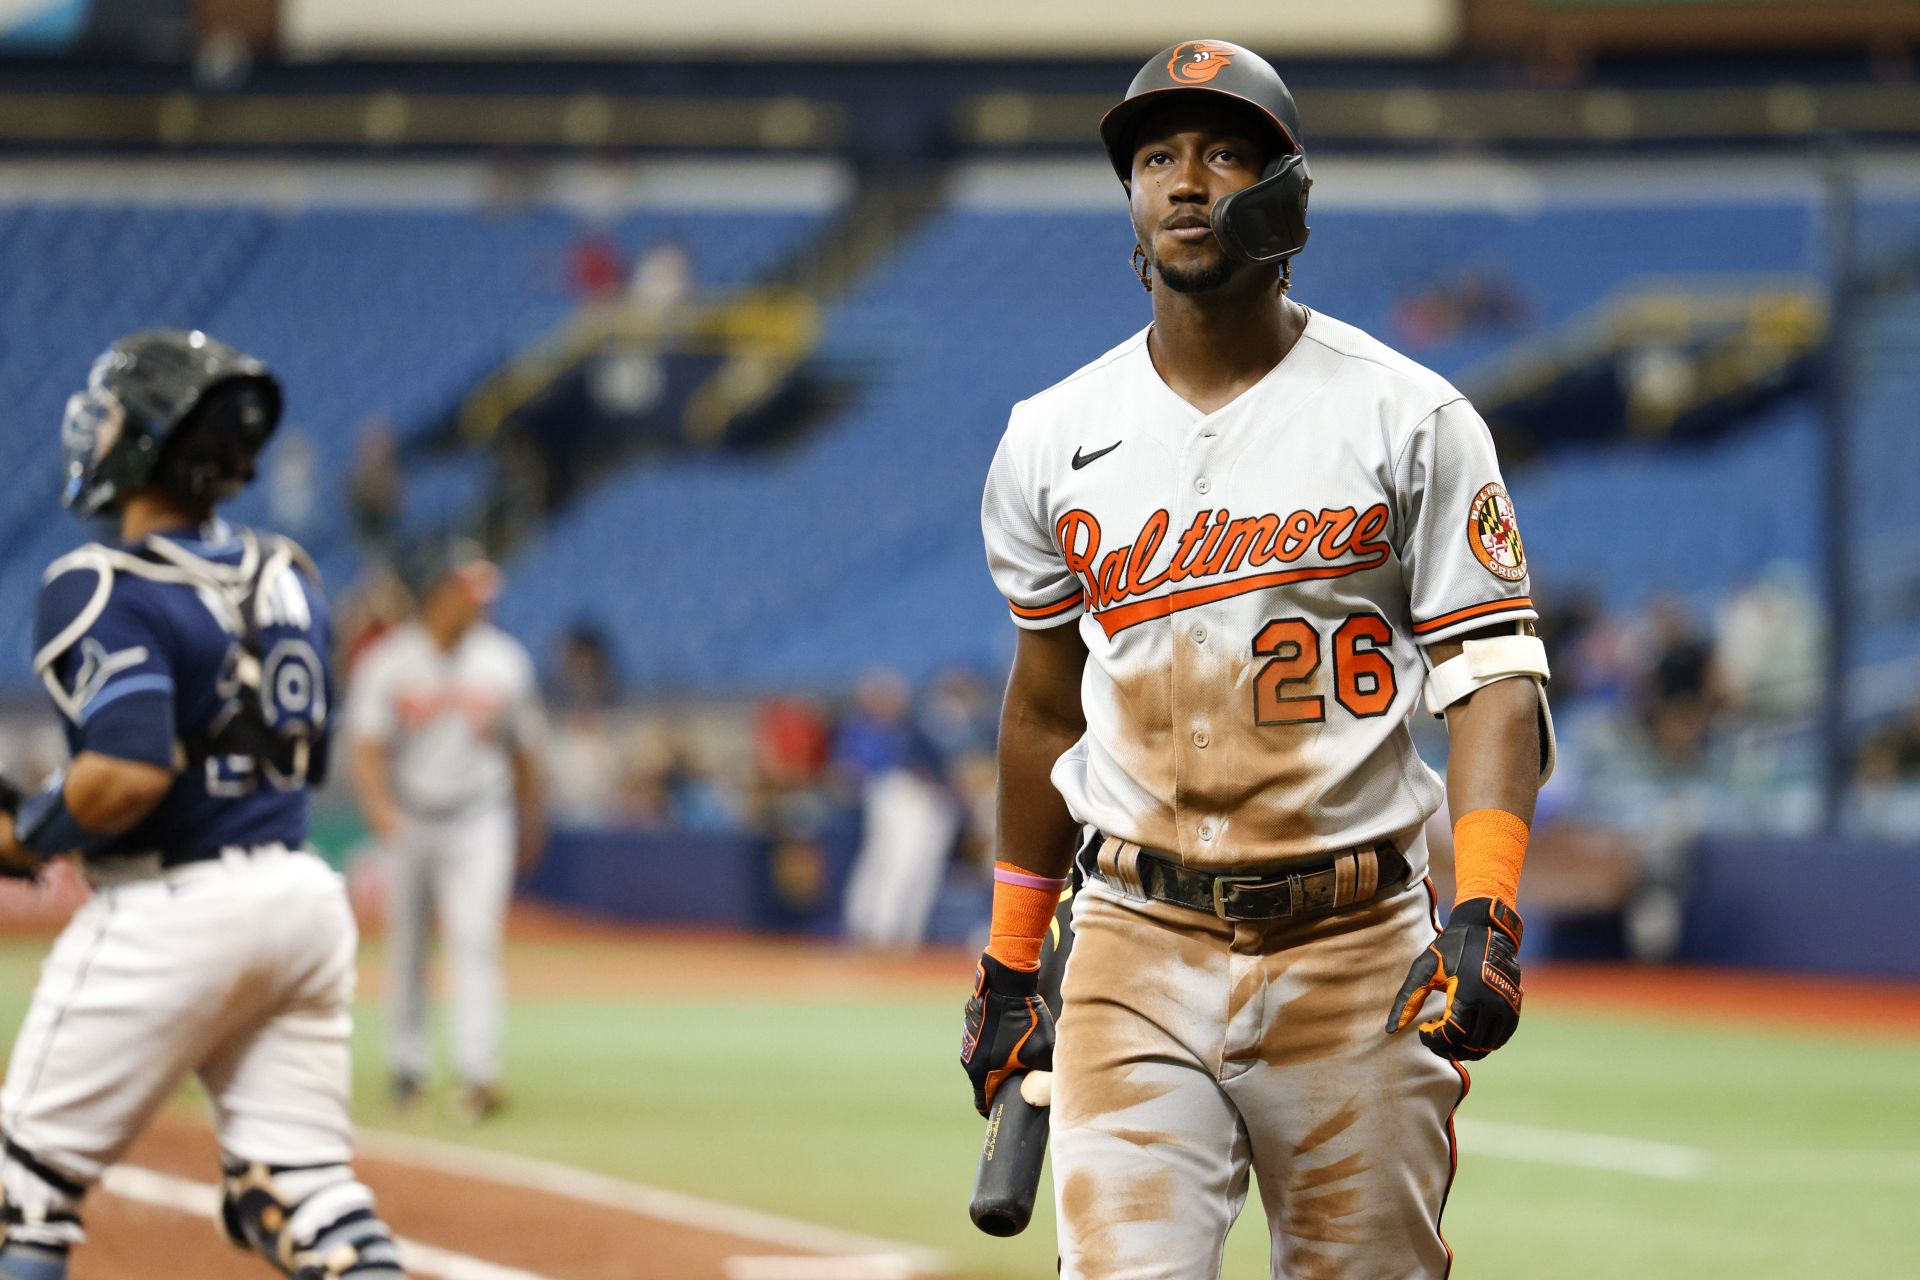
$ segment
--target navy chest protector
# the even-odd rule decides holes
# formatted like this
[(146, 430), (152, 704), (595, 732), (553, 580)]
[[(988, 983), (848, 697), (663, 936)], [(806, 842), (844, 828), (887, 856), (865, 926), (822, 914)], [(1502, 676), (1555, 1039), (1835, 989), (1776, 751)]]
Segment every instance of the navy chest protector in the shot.
[(306, 560), (303, 552), (286, 538), (256, 539), (250, 531), (240, 536), (253, 544), (243, 562), (251, 569), (237, 580), (219, 584), (231, 602), (239, 628), (235, 644), (222, 678), (226, 700), (221, 713), (204, 729), (183, 734), (180, 742), (192, 764), (217, 756), (247, 756), (264, 762), (285, 777), (309, 774), (309, 756), (316, 727), (305, 714), (293, 713), (264, 685), (265, 651), (262, 623), (262, 586)]

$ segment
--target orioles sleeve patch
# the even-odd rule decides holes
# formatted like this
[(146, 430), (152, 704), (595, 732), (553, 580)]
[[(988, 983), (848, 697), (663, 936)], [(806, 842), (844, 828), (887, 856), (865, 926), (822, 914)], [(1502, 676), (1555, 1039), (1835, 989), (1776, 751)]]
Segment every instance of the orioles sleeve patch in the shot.
[(1495, 576), (1506, 581), (1518, 581), (1526, 576), (1527, 570), (1524, 548), (1512, 503), (1503, 486), (1496, 482), (1483, 486), (1473, 498), (1467, 526), (1468, 542), (1477, 560)]

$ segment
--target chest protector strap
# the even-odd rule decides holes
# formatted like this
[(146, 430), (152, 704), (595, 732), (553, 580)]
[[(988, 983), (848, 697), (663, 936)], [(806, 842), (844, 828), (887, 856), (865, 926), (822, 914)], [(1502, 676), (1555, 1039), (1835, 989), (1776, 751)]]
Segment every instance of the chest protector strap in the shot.
[[(309, 732), (304, 726), (283, 730), (268, 718), (262, 686), (264, 647), (262, 635), (263, 588), (297, 565), (313, 572), (304, 552), (288, 539), (273, 536), (263, 542), (252, 530), (241, 530), (238, 535), (246, 547), (240, 564), (232, 574), (207, 575), (201, 584), (214, 590), (230, 604), (239, 648), (232, 675), (237, 687), (222, 713), (206, 728), (181, 735), (189, 765), (196, 765), (214, 757), (243, 756), (260, 760), (286, 776), (304, 773), (310, 748)], [(192, 571), (196, 565), (221, 568), (182, 554), (166, 555), (172, 548), (151, 544), (167, 561)]]

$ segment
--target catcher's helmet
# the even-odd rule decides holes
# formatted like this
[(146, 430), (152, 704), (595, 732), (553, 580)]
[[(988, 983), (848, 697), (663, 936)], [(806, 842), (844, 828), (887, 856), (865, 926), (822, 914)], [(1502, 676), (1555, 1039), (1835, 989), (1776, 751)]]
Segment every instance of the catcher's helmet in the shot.
[(86, 389), (68, 398), (62, 429), (64, 464), (63, 504), (85, 516), (111, 509), (136, 490), (155, 483), (187, 502), (222, 498), (252, 477), (253, 458), (276, 429), (283, 405), (280, 384), (264, 363), (198, 331), (145, 330), (120, 338), (93, 362)]
[(1179, 43), (1150, 59), (1133, 80), (1124, 99), (1105, 114), (1099, 129), (1113, 167), (1123, 183), (1130, 181), (1135, 129), (1143, 116), (1173, 93), (1211, 94), (1244, 104), (1271, 126), (1280, 144), (1257, 183), (1216, 201), (1210, 218), (1215, 236), (1230, 255), (1254, 263), (1278, 263), (1296, 254), (1305, 246), (1310, 230), (1305, 221), (1311, 180), (1302, 143), (1298, 112), (1291, 93), (1271, 64), (1245, 48), (1222, 41), (1198, 40)]

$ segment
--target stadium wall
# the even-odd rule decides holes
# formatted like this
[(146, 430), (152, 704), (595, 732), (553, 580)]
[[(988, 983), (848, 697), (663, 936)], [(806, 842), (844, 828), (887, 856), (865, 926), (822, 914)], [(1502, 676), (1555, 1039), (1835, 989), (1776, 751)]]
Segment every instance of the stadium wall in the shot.
[(527, 897), (601, 918), (639, 924), (828, 935), (838, 931), (839, 908), (859, 838), (855, 821), (830, 822), (807, 841), (780, 843), (758, 835), (732, 832), (647, 831), (579, 828), (554, 831), (539, 867), (524, 887)]
[(1687, 897), (1680, 960), (1707, 965), (1920, 979), (1920, 929), (1913, 904), (1920, 901), (1920, 846), (1910, 842), (1840, 837), (1710, 837), (1701, 840)]
[[(1706, 837), (1699, 843), (1685, 899), (1680, 962), (1716, 967), (1920, 979), (1920, 936), (1912, 904), (1920, 900), (1920, 846), (1910, 842), (1838, 837)], [(832, 935), (838, 929), (838, 910), (858, 836), (854, 824), (845, 821), (817, 834), (804, 848), (782, 848), (763, 838), (727, 833), (568, 831), (557, 833), (540, 868), (527, 887), (531, 897), (559, 906), (629, 923)], [(957, 876), (942, 895), (954, 910), (936, 909), (931, 935), (938, 941), (959, 941), (974, 916), (962, 908), (968, 886)], [(1541, 934), (1550, 954), (1583, 954), (1573, 942), (1555, 943), (1549, 929)]]

